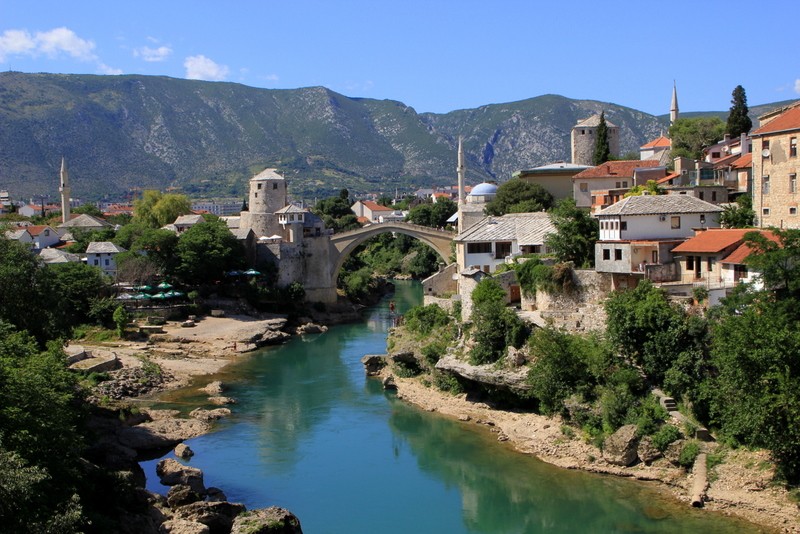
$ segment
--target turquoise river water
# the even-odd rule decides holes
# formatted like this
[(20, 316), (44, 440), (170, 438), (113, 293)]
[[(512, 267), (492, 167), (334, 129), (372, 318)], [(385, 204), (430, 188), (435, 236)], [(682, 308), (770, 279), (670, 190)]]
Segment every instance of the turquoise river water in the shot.
[[(661, 494), (650, 484), (560, 469), (514, 451), (484, 429), (417, 409), (384, 392), (378, 380), (366, 378), (360, 359), (364, 354), (384, 353), (391, 316), (387, 300), (367, 311), (364, 322), (333, 327), (327, 333), (295, 339), (284, 345), (259, 352), (214, 377), (230, 384), (227, 394), (238, 399), (231, 416), (219, 422), (213, 432), (187, 442), (196, 454), (188, 463), (204, 470), (206, 485), (222, 488), (230, 500), (255, 508), (278, 505), (298, 515), (306, 534), (433, 533), (643, 532), (685, 532), (726, 533), (756, 531), (753, 525), (689, 507)], [(421, 302), (420, 285), (399, 281), (394, 299), (399, 313)], [(203, 405), (205, 398), (188, 389), (168, 396), (176, 408)], [(165, 492), (154, 473), (156, 460), (143, 463), (150, 490)]]

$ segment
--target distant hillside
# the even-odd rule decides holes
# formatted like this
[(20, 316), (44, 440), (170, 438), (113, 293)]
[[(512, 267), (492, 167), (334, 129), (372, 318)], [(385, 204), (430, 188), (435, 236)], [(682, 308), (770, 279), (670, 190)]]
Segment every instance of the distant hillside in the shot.
[(277, 167), (287, 176), (294, 197), (310, 199), (331, 194), (345, 187), (355, 193), (409, 191), (424, 185), (455, 183), (457, 137), (464, 136), (468, 162), (468, 183), (508, 179), (513, 171), (570, 158), (569, 133), (574, 123), (604, 109), (609, 120), (621, 127), (621, 151), (631, 152), (666, 128), (666, 119), (612, 104), (547, 95), (513, 103), (490, 105), (443, 114), (421, 114), (397, 101), (350, 98), (321, 87), (286, 90), (259, 89), (231, 83), (208, 82), (148, 76), (106, 76), (7, 73), (0, 73), (0, 188), (9, 190), (15, 199), (46, 193), (56, 198), (60, 157), (67, 156), (74, 196), (87, 200), (118, 198), (135, 189), (172, 189), (196, 196), (243, 196), (248, 178), (265, 167)]

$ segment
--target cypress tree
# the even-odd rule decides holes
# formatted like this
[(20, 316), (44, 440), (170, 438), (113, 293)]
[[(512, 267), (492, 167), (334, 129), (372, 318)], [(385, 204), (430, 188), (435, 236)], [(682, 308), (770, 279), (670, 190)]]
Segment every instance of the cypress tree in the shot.
[(745, 90), (741, 85), (737, 85), (732, 94), (731, 107), (727, 122), (726, 132), (733, 138), (738, 137), (743, 133), (748, 133), (752, 127), (752, 122), (748, 115), (748, 111), (747, 100)]
[(593, 165), (596, 166), (602, 164), (610, 159), (610, 147), (608, 135), (608, 130), (603, 111), (600, 116), (595, 142), (595, 146), (592, 161)]

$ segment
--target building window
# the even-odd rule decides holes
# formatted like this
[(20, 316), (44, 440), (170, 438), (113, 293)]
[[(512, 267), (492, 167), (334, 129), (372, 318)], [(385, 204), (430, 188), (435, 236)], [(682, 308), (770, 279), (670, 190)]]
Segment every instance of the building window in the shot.
[(256, 193), (258, 192), (254, 193), (254, 198), (258, 198), (258, 193)]
[(699, 198), (700, 200), (704, 200), (704, 192), (700, 191), (702, 192), (699, 192)]
[(717, 199), (717, 193), (716, 191), (712, 191), (712, 202), (716, 201)]
[(617, 261), (621, 261), (622, 259), (623, 254), (622, 253), (622, 249), (615, 249), (615, 260)]
[(257, 189), (260, 190), (261, 190), (263, 184), (262, 183), (258, 183), (257, 185)]
[(512, 242), (497, 242), (495, 245), (495, 259), (502, 259), (511, 254)]
[(623, 231), (627, 231), (627, 221), (622, 221), (620, 224), (620, 230)]
[(492, 242), (480, 242), (478, 243), (467, 243), (467, 252), (471, 254), (492, 253)]
[(797, 207), (789, 207), (789, 215), (796, 216), (797, 214)]
[(714, 260), (712, 257), (708, 257), (707, 260), (707, 271), (711, 272), (713, 269), (714, 264)]
[(623, 188), (627, 188), (628, 186), (628, 182), (626, 181), (621, 182), (623, 183)]
[(791, 139), (790, 137), (789, 157), (796, 157), (797, 155), (797, 139), (796, 137), (792, 137)]
[(581, 131), (581, 135), (585, 135), (585, 131), (583, 128)]
[(762, 208), (762, 215), (765, 216), (769, 216), (770, 214), (770, 208)]
[(716, 159), (720, 158), (720, 152), (712, 152), (711, 155), (712, 159)]
[(97, 266), (99, 265), (99, 261), (98, 259), (94, 259), (94, 265)]
[(588, 192), (588, 183), (580, 183), (579, 187), (581, 192)]
[(621, 188), (621, 182), (616, 182), (616, 187), (617, 189)]
[(105, 259), (105, 266), (109, 266), (110, 265), (110, 261), (109, 259)]
[(789, 176), (789, 187), (790, 193), (796, 193), (797, 191), (797, 178), (796, 173), (790, 173)]
[(770, 192), (770, 180), (769, 176), (764, 176), (762, 179), (762, 193), (765, 194), (769, 194)]
[(602, 249), (602, 259), (605, 260), (610, 260), (610, 249)]
[(273, 182), (273, 190), (276, 190), (278, 187), (278, 185), (276, 181), (274, 184)]
[(762, 154), (763, 156), (765, 150), (767, 151), (769, 150), (770, 142), (768, 139), (764, 139), (762, 142)]
[(686, 263), (686, 267), (687, 271), (691, 271), (694, 270), (694, 257), (692, 256), (687, 256)]
[(679, 229), (681, 226), (680, 216), (672, 216), (671, 219), (671, 229)]

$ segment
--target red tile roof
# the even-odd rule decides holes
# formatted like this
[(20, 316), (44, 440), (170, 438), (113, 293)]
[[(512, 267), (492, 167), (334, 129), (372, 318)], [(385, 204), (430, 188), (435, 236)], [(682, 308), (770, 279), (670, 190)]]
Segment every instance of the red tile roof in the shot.
[[(738, 247), (732, 253), (722, 260), (721, 263), (736, 264), (741, 264), (755, 251), (745, 243), (743, 243)], [(778, 242), (777, 236), (771, 232), (767, 231), (761, 231), (761, 233), (774, 242)]]
[(658, 161), (654, 160), (621, 160), (619, 161), (610, 161), (594, 167), (582, 171), (574, 176), (573, 179), (594, 178), (602, 178), (633, 177), (635, 168), (645, 168), (656, 167), (660, 165)]
[(733, 168), (748, 168), (752, 166), (752, 153), (746, 153), (748, 154), (741, 155), (741, 157), (733, 162), (732, 165)]
[(642, 149), (649, 148), (670, 147), (671, 143), (670, 139), (662, 135), (656, 139), (647, 143), (647, 144), (641, 146)]
[(764, 125), (754, 131), (751, 135), (761, 135), (790, 130), (800, 129), (800, 105), (795, 104), (795, 105)]
[(375, 211), (394, 211), (389, 207), (383, 206), (373, 201), (366, 200), (362, 201), (363, 205), (367, 208), (374, 212)]
[(714, 168), (718, 169), (726, 167), (730, 164), (732, 164), (739, 159), (739, 154), (733, 154), (720, 158), (713, 162)]
[(45, 229), (53, 229), (47, 225), (32, 225), (30, 226), (25, 227), (32, 236), (37, 236), (42, 233)]
[(658, 185), (666, 183), (675, 178), (679, 177), (681, 175), (678, 173), (672, 173), (656, 181)]
[(708, 229), (708, 230), (700, 232), (694, 237), (687, 240), (672, 250), (673, 253), (683, 253), (687, 252), (696, 253), (716, 253), (734, 245), (743, 240), (746, 233), (753, 231), (753, 229)]

